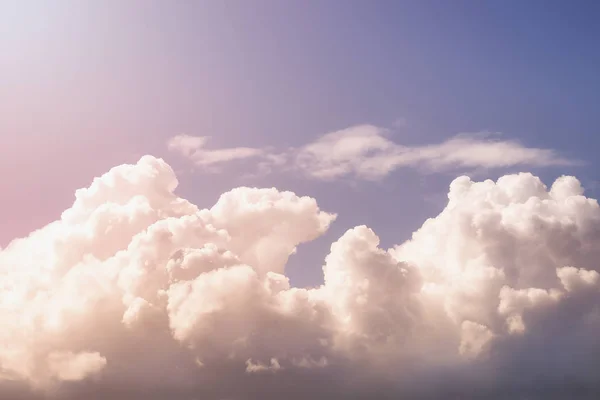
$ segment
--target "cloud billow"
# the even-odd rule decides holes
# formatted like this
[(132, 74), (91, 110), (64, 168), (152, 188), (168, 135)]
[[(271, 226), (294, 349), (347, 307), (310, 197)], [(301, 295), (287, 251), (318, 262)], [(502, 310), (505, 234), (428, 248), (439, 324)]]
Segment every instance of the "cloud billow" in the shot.
[[(445, 210), (425, 222), (408, 241), (387, 250), (380, 247), (378, 235), (366, 226), (353, 227), (333, 244), (323, 266), (324, 284), (315, 288), (293, 288), (285, 274), (286, 261), (299, 245), (324, 234), (337, 215), (320, 209), (315, 199), (273, 189), (239, 188), (223, 194), (211, 209), (202, 209), (173, 193), (178, 183), (173, 171), (163, 160), (145, 155), (137, 164), (117, 166), (77, 193), (75, 202), (59, 219), (0, 250), (0, 397), (41, 398), (187, 399), (344, 398), (504, 398), (514, 396), (553, 398), (551, 393), (592, 398), (600, 392), (598, 332), (600, 328), (600, 209), (596, 200), (587, 198), (575, 177), (560, 177), (549, 189), (535, 176), (524, 173), (476, 183), (464, 175), (452, 181)], [(382, 141), (373, 143), (373, 150), (387, 146)]]

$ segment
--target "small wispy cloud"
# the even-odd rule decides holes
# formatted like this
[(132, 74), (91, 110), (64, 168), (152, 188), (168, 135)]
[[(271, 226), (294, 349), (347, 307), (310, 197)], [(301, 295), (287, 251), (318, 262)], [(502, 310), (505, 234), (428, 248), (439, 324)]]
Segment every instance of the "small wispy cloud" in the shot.
[(390, 130), (371, 125), (359, 125), (338, 131), (325, 134), (314, 141), (301, 147), (279, 152), (267, 149), (239, 147), (214, 150), (205, 150), (206, 137), (176, 136), (169, 141), (169, 149), (178, 151), (197, 165), (205, 167), (234, 160), (253, 158), (262, 172), (269, 172), (275, 168), (281, 169), (294, 170), (310, 178), (321, 180), (334, 180), (339, 178), (350, 177), (367, 180), (379, 180), (400, 168), (416, 168), (432, 172), (437, 172), (464, 168), (481, 169), (505, 168), (519, 166), (544, 167), (562, 165), (574, 165), (578, 163), (565, 158), (552, 149), (527, 147), (515, 140), (500, 140), (498, 135), (486, 134), (460, 134), (440, 143), (417, 146), (405, 146), (391, 140)]
[(311, 177), (321, 179), (332, 179), (349, 176), (373, 180), (379, 179), (399, 168), (406, 167), (420, 168), (430, 171), (440, 171), (461, 168), (503, 168), (521, 165), (536, 166), (570, 165), (574, 163), (562, 157), (553, 150), (526, 147), (514, 140), (498, 140), (488, 134), (458, 135), (440, 143), (418, 146), (403, 146), (392, 141), (388, 130), (370, 125), (362, 125), (327, 134), (300, 149), (295, 159), (297, 167)]
[(169, 150), (177, 152), (194, 163), (195, 165), (203, 167), (214, 167), (232, 161), (259, 157), (265, 155), (263, 149), (246, 147), (237, 147), (217, 149), (206, 149), (205, 146), (210, 137), (204, 136), (177, 135), (168, 141), (168, 146)]

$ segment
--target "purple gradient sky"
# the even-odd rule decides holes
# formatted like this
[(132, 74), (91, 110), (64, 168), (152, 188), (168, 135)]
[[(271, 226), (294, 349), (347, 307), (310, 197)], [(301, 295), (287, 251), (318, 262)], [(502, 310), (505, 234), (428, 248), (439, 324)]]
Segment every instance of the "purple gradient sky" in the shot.
[[(600, 81), (596, 75), (600, 67), (599, 26), (600, 7), (594, 2), (515, 1), (493, 2), (465, 1), (218, 1), (176, 2), (146, 1), (0, 1), (0, 246), (53, 220), (72, 203), (74, 189), (88, 185), (93, 177), (122, 162), (133, 162), (146, 153), (163, 157), (180, 172), (180, 194), (201, 206), (210, 206), (221, 192), (240, 185), (273, 186), (316, 197), (323, 208), (341, 215), (326, 236), (304, 247), (292, 258), (288, 272), (294, 283), (302, 285), (318, 283), (322, 261), (330, 243), (344, 231), (357, 224), (368, 224), (382, 237), (384, 246), (402, 242), (428, 217), (440, 210), (451, 174), (427, 175), (401, 170), (379, 183), (317, 183), (290, 176), (272, 176), (244, 181), (236, 169), (217, 176), (190, 171), (188, 165), (166, 150), (166, 140), (175, 134), (212, 135), (214, 146), (298, 146), (327, 132), (365, 123), (391, 127), (401, 118), (407, 122), (393, 134), (405, 145), (440, 141), (461, 132), (496, 131), (530, 146), (554, 148), (564, 155), (588, 162), (585, 167), (533, 169), (547, 182), (564, 173), (577, 175), (595, 198), (598, 193), (598, 172)], [(494, 178), (511, 170), (503, 170), (487, 176)]]

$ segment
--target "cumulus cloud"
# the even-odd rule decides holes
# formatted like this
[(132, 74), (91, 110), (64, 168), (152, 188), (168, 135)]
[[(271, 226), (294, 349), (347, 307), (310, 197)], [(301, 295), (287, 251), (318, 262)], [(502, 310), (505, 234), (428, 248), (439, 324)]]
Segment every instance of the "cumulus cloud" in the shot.
[(405, 146), (392, 141), (388, 130), (372, 125), (360, 125), (325, 134), (309, 144), (277, 153), (266, 149), (233, 148), (207, 152), (198, 150), (204, 146), (205, 138), (178, 136), (169, 141), (169, 148), (176, 149), (198, 165), (205, 166), (230, 160), (260, 156), (259, 169), (263, 172), (269, 172), (274, 168), (297, 171), (310, 178), (322, 180), (332, 180), (344, 177), (350, 177), (369, 180), (377, 180), (400, 168), (418, 168), (429, 171), (453, 170), (458, 168), (469, 169), (481, 168), (488, 169), (527, 165), (537, 167), (573, 165), (578, 163), (562, 157), (552, 149), (534, 148), (526, 147), (514, 140), (498, 140), (489, 135), (480, 134), (470, 135), (458, 135), (440, 143), (418, 146)]
[[(48, 396), (56, 398), (172, 399), (357, 398), (449, 398), (453, 397), (505, 398), (511, 394), (546, 399), (557, 388), (571, 396), (595, 398), (600, 392), (600, 347), (596, 338), (600, 327), (600, 209), (596, 200), (586, 198), (577, 178), (561, 176), (549, 189), (532, 174), (507, 175), (495, 181), (474, 182), (466, 176), (455, 179), (450, 186), (447, 205), (439, 215), (426, 221), (411, 239), (388, 250), (380, 248), (378, 235), (366, 226), (353, 227), (333, 244), (323, 266), (324, 284), (314, 288), (293, 288), (285, 274), (286, 261), (299, 244), (316, 239), (326, 231), (337, 215), (320, 209), (315, 199), (273, 189), (239, 188), (223, 194), (212, 208), (202, 209), (173, 193), (178, 183), (172, 169), (163, 161), (146, 155), (135, 164), (118, 166), (77, 192), (74, 203), (58, 220), (10, 244), (0, 252), (0, 397), (36, 399)], [(373, 140), (372, 149), (385, 148), (385, 141)]]

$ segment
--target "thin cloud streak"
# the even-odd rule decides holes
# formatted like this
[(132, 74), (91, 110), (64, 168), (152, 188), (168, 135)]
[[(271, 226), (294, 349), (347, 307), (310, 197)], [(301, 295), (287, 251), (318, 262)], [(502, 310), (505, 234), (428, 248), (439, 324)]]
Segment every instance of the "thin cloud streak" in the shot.
[(178, 153), (200, 167), (207, 169), (216, 164), (223, 165), (230, 161), (246, 159), (252, 159), (258, 163), (258, 169), (263, 173), (270, 173), (275, 166), (281, 171), (296, 171), (308, 178), (319, 180), (333, 180), (347, 177), (365, 180), (380, 180), (399, 168), (415, 168), (423, 171), (434, 172), (450, 171), (463, 168), (474, 169), (494, 169), (521, 166), (541, 167), (578, 165), (579, 162), (565, 158), (552, 149), (527, 147), (515, 140), (500, 140), (489, 134), (461, 134), (439, 143), (417, 146), (405, 146), (391, 140), (389, 130), (372, 125), (360, 125), (325, 134), (316, 140), (301, 147), (279, 152), (268, 149), (238, 147), (209, 150), (204, 149), (207, 138), (182, 135), (172, 138), (168, 144), (169, 149)]
[(265, 153), (262, 149), (246, 147), (238, 147), (210, 150), (204, 148), (210, 137), (204, 136), (177, 135), (168, 141), (168, 146), (169, 150), (177, 152), (184, 156), (198, 166), (205, 167), (213, 167), (217, 165), (237, 160), (259, 157)]

